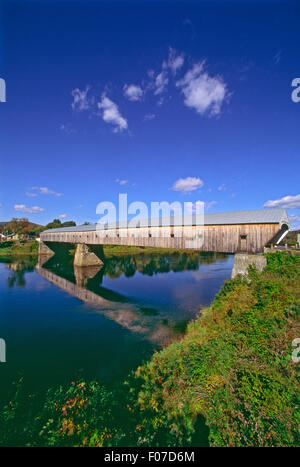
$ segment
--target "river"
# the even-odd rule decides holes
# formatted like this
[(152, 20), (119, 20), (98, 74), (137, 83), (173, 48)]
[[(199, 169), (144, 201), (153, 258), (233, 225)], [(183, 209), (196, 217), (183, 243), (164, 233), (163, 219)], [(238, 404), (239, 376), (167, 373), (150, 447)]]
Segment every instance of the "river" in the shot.
[(61, 261), (56, 255), (47, 261), (33, 257), (9, 257), (0, 259), (0, 337), (6, 341), (6, 363), (0, 363), (0, 403), (7, 402), (14, 390), (13, 382), (22, 377), (26, 391), (39, 394), (49, 387), (69, 382), (75, 378), (97, 379), (108, 386), (118, 385), (128, 374), (160, 348), (183, 335), (187, 322), (195, 318), (201, 309), (209, 305), (225, 280), (230, 278), (234, 255), (189, 253), (176, 253), (169, 254), (148, 254), (113, 256), (106, 259), (104, 268), (73, 268), (71, 260)]

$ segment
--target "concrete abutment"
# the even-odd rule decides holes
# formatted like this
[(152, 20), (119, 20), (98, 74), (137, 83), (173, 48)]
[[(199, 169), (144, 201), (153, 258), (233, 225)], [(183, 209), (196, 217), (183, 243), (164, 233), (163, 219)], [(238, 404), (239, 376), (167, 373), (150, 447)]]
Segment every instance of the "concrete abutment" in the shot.
[(247, 274), (249, 264), (250, 265), (255, 266), (258, 271), (262, 271), (267, 264), (267, 261), (265, 256), (261, 254), (251, 254), (237, 253), (234, 257), (234, 263), (231, 278), (235, 278), (238, 274), (245, 275)]

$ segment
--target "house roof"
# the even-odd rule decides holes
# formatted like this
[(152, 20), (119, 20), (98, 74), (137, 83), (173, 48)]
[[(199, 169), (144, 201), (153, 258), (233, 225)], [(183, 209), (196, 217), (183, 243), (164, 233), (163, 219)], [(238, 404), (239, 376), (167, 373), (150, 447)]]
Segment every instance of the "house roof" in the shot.
[[(264, 209), (256, 210), (238, 211), (214, 213), (204, 213), (204, 225), (225, 225), (248, 224), (278, 224), (281, 226), (285, 223), (289, 228), (289, 220), (285, 209), (280, 209), (275, 208), (271, 209)], [(67, 232), (77, 232), (92, 231), (96, 230), (96, 224), (88, 224), (90, 225), (85, 225), (70, 227), (52, 229), (42, 232), (44, 233)], [(172, 216), (168, 225), (181, 225), (178, 221), (178, 216)], [(109, 225), (110, 228), (123, 228), (127, 226), (122, 223), (115, 225)], [(167, 225), (163, 222), (165, 218), (161, 218), (159, 221), (159, 225)], [(151, 218), (146, 223), (149, 227), (151, 224)]]

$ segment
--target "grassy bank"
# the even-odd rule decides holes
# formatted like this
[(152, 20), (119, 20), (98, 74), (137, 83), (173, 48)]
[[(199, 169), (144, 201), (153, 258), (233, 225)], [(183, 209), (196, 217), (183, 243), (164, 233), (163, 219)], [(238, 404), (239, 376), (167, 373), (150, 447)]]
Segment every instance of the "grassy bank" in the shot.
[(111, 392), (97, 382), (72, 382), (68, 387), (49, 390), (41, 407), (36, 407), (34, 397), (22, 394), (21, 384), (14, 399), (0, 411), (0, 445), (46, 445), (65, 446), (69, 445), (114, 446), (118, 445), (161, 446), (176, 446), (199, 445), (209, 442), (210, 446), (292, 446), (299, 445), (300, 416), (299, 411), (299, 364), (292, 361), (292, 340), (300, 335), (299, 315), (300, 309), (300, 256), (283, 253), (267, 254), (268, 265), (262, 273), (250, 268), (249, 279), (239, 277), (226, 282), (211, 306), (189, 325), (185, 337), (157, 353), (122, 385)]
[[(183, 250), (163, 248), (147, 247), (130, 246), (108, 245), (104, 245), (103, 249), (105, 257), (112, 258), (110, 257), (117, 256), (135, 255), (144, 254), (160, 254), (160, 253), (165, 255), (170, 254), (177, 252), (183, 253), (187, 253), (191, 254), (191, 250)], [(37, 255), (39, 245), (37, 241), (21, 242), (16, 242), (9, 241), (0, 243), (0, 257), (4, 256), (13, 255), (23, 255), (21, 256), (30, 255)], [(75, 255), (75, 247), (70, 250), (70, 254)], [(213, 255), (213, 253), (206, 253), (206, 255)]]
[[(177, 252), (182, 253), (187, 253), (191, 254), (193, 250), (187, 249), (188, 250), (166, 248), (152, 247), (127, 246), (117, 245), (104, 245), (103, 250), (106, 257), (118, 256), (135, 255), (143, 254), (147, 255), (156, 254), (161, 254), (165, 255), (172, 254)], [(207, 255), (213, 255), (213, 253), (207, 253)]]
[(185, 338), (170, 345), (137, 371), (142, 383), (138, 398), (138, 406), (148, 416), (143, 419), (143, 430), (149, 433), (159, 434), (160, 430), (170, 430), (170, 438), (174, 444), (191, 440), (197, 417), (203, 416), (209, 429), (209, 441), (211, 446), (286, 446), (299, 444), (300, 415), (299, 410), (299, 382), (297, 378), (298, 364), (292, 361), (292, 340), (300, 335), (299, 317), (300, 307), (300, 257), (283, 253), (267, 255), (268, 265), (262, 273), (250, 269), (250, 281), (239, 278), (227, 281), (210, 308), (204, 311), (201, 317), (189, 325)]
[(0, 257), (4, 257), (10, 255), (21, 255), (23, 256), (28, 255), (32, 256), (33, 255), (38, 255), (38, 246), (39, 246), (37, 241), (21, 242), (17, 241), (19, 242), (6, 241), (8, 242), (1, 242), (0, 245)]

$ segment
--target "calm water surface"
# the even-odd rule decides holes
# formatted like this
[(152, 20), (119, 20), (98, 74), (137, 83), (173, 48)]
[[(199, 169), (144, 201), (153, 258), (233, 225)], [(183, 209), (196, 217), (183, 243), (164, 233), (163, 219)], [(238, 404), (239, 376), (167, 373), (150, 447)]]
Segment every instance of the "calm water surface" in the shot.
[(152, 354), (154, 350), (181, 336), (187, 323), (197, 315), (202, 307), (209, 305), (225, 279), (230, 278), (234, 256), (217, 254), (203, 255), (198, 253), (184, 254), (175, 253), (116, 257), (108, 258), (104, 268), (73, 268), (70, 258), (61, 262), (56, 256), (45, 262), (42, 258), (38, 265), (37, 258), (0, 258), (0, 337), (5, 339), (7, 348), (7, 363), (0, 363), (0, 402), (6, 401), (13, 390), (12, 382), (23, 375), (25, 390), (37, 392), (54, 385), (69, 382), (77, 377), (95, 378), (109, 386), (117, 384)]

